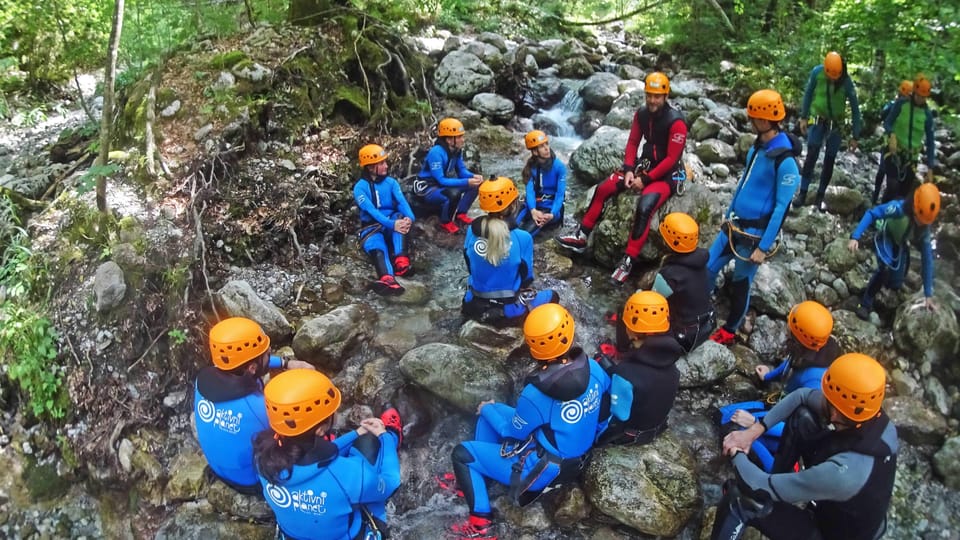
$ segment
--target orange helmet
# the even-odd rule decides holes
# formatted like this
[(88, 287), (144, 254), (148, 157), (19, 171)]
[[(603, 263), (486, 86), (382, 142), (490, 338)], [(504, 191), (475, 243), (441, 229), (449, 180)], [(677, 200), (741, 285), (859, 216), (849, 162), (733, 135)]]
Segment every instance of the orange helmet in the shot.
[(574, 320), (568, 311), (560, 305), (555, 303), (547, 303), (539, 306), (530, 311), (524, 323), (524, 337), (533, 358), (539, 360), (553, 360), (562, 356), (572, 347), (575, 328)]
[(763, 89), (752, 94), (748, 101), (747, 110), (748, 117), (768, 120), (771, 121), (779, 121), (785, 118), (785, 108), (781, 96), (777, 91), (770, 89)]
[(843, 59), (839, 53), (832, 51), (827, 54), (823, 63), (825, 74), (832, 80), (837, 80), (843, 75)]
[(480, 209), (486, 212), (500, 212), (507, 209), (518, 197), (518, 191), (514, 183), (511, 179), (502, 176), (492, 180), (487, 180), (481, 183), (478, 196)]
[(830, 311), (820, 303), (813, 301), (805, 301), (794, 306), (788, 316), (788, 327), (795, 338), (808, 349), (819, 351), (827, 342), (832, 332), (834, 322)]
[(931, 90), (931, 82), (926, 76), (922, 74), (918, 74), (915, 79), (913, 83), (913, 90), (916, 95), (923, 97), (929, 97)]
[(924, 225), (931, 225), (936, 218), (939, 212), (941, 204), (941, 195), (937, 187), (931, 183), (924, 183), (917, 188), (914, 192), (913, 201), (914, 216), (918, 222)]
[(264, 388), (264, 398), (268, 420), (271, 427), (276, 433), (285, 436), (296, 436), (309, 431), (328, 418), (339, 408), (341, 401), (341, 393), (325, 374), (309, 369), (291, 369), (283, 372), (272, 378)]
[(387, 154), (383, 147), (375, 144), (367, 144), (359, 150), (359, 163), (361, 167), (374, 164), (379, 163), (387, 159)]
[(674, 212), (667, 215), (661, 222), (659, 226), (659, 230), (666, 244), (674, 251), (680, 253), (688, 253), (692, 252), (697, 248), (699, 227), (697, 223), (692, 217), (687, 214), (679, 212)]
[(630, 296), (625, 304), (622, 317), (625, 325), (631, 331), (644, 334), (661, 333), (669, 330), (669, 309), (667, 299), (655, 291), (639, 291)]
[(526, 134), (525, 139), (525, 145), (527, 149), (533, 149), (549, 141), (546, 133), (540, 130), (533, 130)]
[(900, 84), (898, 89), (901, 97), (908, 97), (912, 94), (914, 89), (914, 85), (913, 81), (907, 80), (903, 80)]
[(848, 353), (834, 360), (822, 377), (822, 391), (827, 400), (845, 417), (855, 422), (863, 422), (878, 415), (884, 398), (886, 377), (884, 369), (875, 359), (861, 353)]
[(270, 340), (257, 322), (241, 317), (233, 317), (224, 320), (213, 327), (209, 333), (209, 344), (212, 360), (215, 366), (223, 370), (231, 370), (259, 357), (269, 349)]
[(439, 122), (437, 130), (438, 137), (453, 137), (460, 136), (465, 134), (465, 130), (462, 123), (458, 120), (453, 118), (445, 118)]
[(661, 72), (653, 72), (646, 77), (645, 82), (645, 93), (654, 94), (669, 94), (670, 90), (670, 85), (669, 80), (665, 74)]

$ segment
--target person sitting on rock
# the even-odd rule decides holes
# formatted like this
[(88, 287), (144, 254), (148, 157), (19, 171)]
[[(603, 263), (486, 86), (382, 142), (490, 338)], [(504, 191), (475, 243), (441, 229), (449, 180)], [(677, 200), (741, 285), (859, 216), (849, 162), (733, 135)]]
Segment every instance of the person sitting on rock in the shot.
[(551, 228), (561, 225), (563, 220), (567, 168), (550, 148), (549, 139), (543, 131), (533, 129), (525, 137), (525, 146), (532, 153), (522, 172), (522, 177), (526, 179), (525, 206), (521, 210), (517, 220), (518, 226), (534, 236), (543, 228)]
[(388, 175), (387, 153), (380, 145), (368, 144), (359, 150), (359, 163), (362, 169), (361, 176), (353, 189), (354, 198), (359, 209), (360, 220), (359, 243), (363, 250), (370, 258), (379, 278), (371, 285), (375, 292), (382, 295), (400, 295), (405, 290), (393, 277), (412, 274), (411, 262), (407, 250), (407, 236), (415, 219), (413, 212), (402, 192), (398, 180)]
[(575, 323), (569, 312), (558, 304), (547, 304), (534, 309), (524, 323), (524, 338), (532, 356), (540, 365), (528, 375), (514, 407), (491, 400), (482, 401), (477, 407), (478, 419), (473, 440), (460, 443), (452, 452), (453, 468), (458, 487), (463, 493), (470, 511), (469, 519), (464, 523), (453, 526), (453, 531), (461, 538), (496, 538), (486, 484), (487, 477), (508, 486), (511, 498), (522, 504), (528, 504), (551, 486), (574, 479), (584, 465), (598, 433), (602, 432), (608, 418), (610, 378), (596, 362), (588, 358), (574, 342)]
[(264, 392), (269, 428), (257, 434), (254, 444), (257, 470), (266, 500), (275, 515), (280, 539), (350, 540), (360, 538), (388, 538), (385, 503), (401, 484), (398, 450), (402, 436), (402, 424), (397, 410), (389, 407), (380, 417), (361, 420), (359, 428), (334, 438), (330, 436), (335, 414), (341, 403), (341, 392), (324, 374), (314, 371), (292, 370), (276, 376), (267, 383)]
[[(886, 531), (886, 514), (892, 498), (899, 446), (896, 428), (882, 407), (886, 382), (885, 370), (875, 359), (859, 353), (850, 353), (835, 359), (823, 376), (822, 389), (802, 388), (790, 394), (771, 409), (765, 417), (745, 430), (732, 432), (723, 439), (723, 453), (731, 458), (738, 480), (728, 480), (718, 507), (711, 539), (738, 539), (748, 526), (758, 529), (765, 537), (775, 539), (876, 540)], [(747, 456), (752, 444), (770, 425), (786, 422), (776, 461), (792, 464), (802, 460), (803, 470), (768, 473), (756, 466)]]
[[(635, 259), (639, 256), (648, 236), (651, 219), (655, 213), (677, 189), (677, 184), (686, 174), (681, 160), (687, 136), (687, 126), (682, 114), (667, 102), (670, 89), (669, 79), (663, 73), (655, 72), (647, 76), (645, 82), (645, 107), (635, 113), (627, 145), (622, 169), (615, 172), (597, 186), (582, 221), (574, 233), (556, 238), (560, 245), (577, 253), (583, 253), (587, 247), (588, 236), (602, 216), (607, 201), (629, 189), (640, 193), (623, 260), (612, 275), (612, 281), (623, 284), (631, 273)], [(645, 140), (642, 150), (639, 144)]]
[(521, 229), (512, 229), (518, 204), (518, 192), (512, 180), (504, 176), (483, 182), (479, 188), (479, 207), (488, 214), (475, 219), (468, 229), (464, 245), (464, 256), (469, 274), (466, 293), (463, 298), (461, 311), (466, 317), (486, 323), (502, 326), (521, 324), (530, 310), (542, 304), (559, 301), (559, 296), (554, 290), (535, 291), (530, 288), (534, 280), (533, 263), (533, 239), (529, 233)]
[(195, 379), (194, 412), (197, 438), (212, 473), (226, 484), (242, 494), (259, 495), (261, 491), (253, 461), (253, 449), (252, 442), (254, 435), (268, 426), (264, 404), (262, 377), (271, 369), (295, 368), (314, 369), (311, 364), (297, 360), (285, 361), (269, 354), (270, 339), (256, 322), (242, 317), (232, 317), (219, 322), (209, 331), (209, 346), (213, 365), (202, 368)]
[(861, 237), (872, 225), (876, 225), (874, 244), (878, 267), (868, 283), (856, 311), (856, 316), (867, 321), (874, 306), (875, 297), (884, 285), (898, 291), (902, 286), (910, 264), (910, 240), (921, 251), (921, 271), (926, 307), (930, 310), (936, 309), (933, 297), (933, 257), (931, 233), (931, 225), (940, 211), (941, 194), (933, 183), (924, 183), (906, 197), (881, 204), (867, 211), (852, 234), (848, 246), (851, 251), (857, 251)]
[[(791, 336), (787, 343), (788, 354), (778, 367), (773, 369), (766, 365), (756, 366), (756, 375), (762, 383), (775, 381), (784, 383), (782, 391), (777, 393), (779, 398), (800, 388), (820, 389), (822, 377), (827, 368), (840, 354), (839, 344), (832, 335), (833, 317), (826, 307), (816, 301), (805, 301), (793, 307), (787, 318)], [(735, 403), (720, 408), (720, 426), (748, 428), (764, 416), (769, 405), (773, 403), (774, 394), (766, 401), (758, 401)], [(774, 457), (784, 425), (780, 423), (770, 426), (752, 446), (752, 451), (765, 471), (772, 472), (774, 468)]]
[(679, 372), (675, 363), (684, 352), (670, 331), (670, 309), (666, 298), (654, 291), (641, 291), (633, 294), (626, 302), (617, 323), (616, 353), (605, 359), (609, 363), (604, 366), (612, 378), (612, 412), (614, 416), (597, 444), (647, 444), (666, 429), (668, 415), (674, 403), (679, 387)]
[(670, 309), (672, 331), (685, 352), (689, 352), (707, 340), (716, 325), (716, 318), (710, 294), (709, 273), (706, 266), (709, 258), (708, 250), (698, 247), (699, 227), (696, 221), (688, 214), (673, 212), (664, 217), (659, 226), (662, 239), (672, 252), (664, 257), (660, 268), (656, 276), (652, 290), (667, 298)]
[(453, 235), (460, 231), (454, 219), (468, 225), (473, 220), (466, 214), (477, 196), (477, 188), (484, 178), (468, 170), (462, 158), (465, 131), (462, 122), (453, 118), (445, 118), (438, 124), (436, 141), (425, 157), (421, 169), (414, 183), (414, 195), (426, 206), (437, 210), (439, 214), (439, 228)]

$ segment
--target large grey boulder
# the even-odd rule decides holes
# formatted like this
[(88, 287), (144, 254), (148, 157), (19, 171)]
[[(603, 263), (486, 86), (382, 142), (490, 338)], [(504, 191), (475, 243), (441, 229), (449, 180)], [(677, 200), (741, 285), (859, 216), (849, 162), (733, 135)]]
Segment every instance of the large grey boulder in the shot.
[(502, 362), (473, 349), (442, 343), (431, 343), (416, 348), (406, 353), (401, 359), (399, 365), (401, 373), (410, 381), (463, 411), (472, 414), (476, 412), (476, 408), (480, 401), (494, 399), (501, 402), (506, 401), (510, 394), (511, 384)]
[(943, 479), (944, 484), (952, 489), (960, 490), (960, 436), (955, 436), (948, 439), (937, 453), (933, 457), (933, 463), (934, 469)]
[(469, 106), (478, 112), (493, 123), (498, 124), (505, 124), (513, 118), (515, 107), (514, 103), (510, 100), (495, 93), (483, 92), (474, 96), (470, 101)]
[(833, 335), (838, 341), (842, 352), (859, 352), (875, 358), (881, 355), (885, 344), (885, 338), (878, 328), (869, 322), (860, 320), (852, 311), (840, 309), (833, 311), (834, 322)]
[(832, 213), (843, 216), (853, 216), (858, 217), (867, 206), (867, 199), (861, 190), (843, 186), (836, 185), (834, 186), (829, 186), (825, 194), (824, 201), (827, 209)]
[(116, 307), (122, 302), (127, 288), (125, 283), (123, 271), (118, 264), (112, 261), (108, 261), (101, 264), (97, 269), (95, 274), (93, 287), (96, 301), (96, 310), (101, 313), (106, 312)]
[(434, 86), (439, 93), (445, 96), (463, 101), (467, 101), (478, 93), (487, 90), (494, 89), (494, 72), (479, 57), (468, 52), (454, 51), (444, 57), (439, 64), (434, 74)]
[(629, 135), (629, 131), (607, 126), (601, 126), (592, 136), (581, 144), (571, 155), (569, 165), (576, 178), (587, 185), (597, 183), (609, 176), (612, 172), (621, 168), (624, 156), (624, 151)]
[(561, 77), (584, 79), (591, 75), (596, 71), (587, 58), (580, 56), (564, 59), (559, 63), (558, 72)]
[(638, 110), (644, 106), (644, 92), (642, 90), (629, 90), (621, 94), (615, 99), (610, 107), (609, 111), (604, 119), (603, 124), (609, 126), (626, 130), (630, 129), (635, 115)]
[(825, 246), (823, 254), (823, 259), (828, 269), (835, 274), (842, 274), (852, 269), (857, 263), (857, 254), (848, 249), (849, 238), (841, 235), (836, 237)]
[(609, 111), (614, 101), (620, 94), (618, 86), (620, 81), (619, 77), (613, 73), (602, 72), (591, 75), (586, 81), (580, 90), (580, 95), (583, 99), (585, 106), (605, 113)]
[(518, 327), (497, 328), (468, 319), (461, 328), (459, 336), (461, 343), (471, 346), (487, 353), (492, 357), (505, 358), (516, 348), (523, 343), (523, 331)]
[(894, 341), (901, 350), (910, 354), (916, 361), (927, 360), (934, 364), (955, 361), (960, 335), (960, 328), (954, 311), (942, 306), (932, 312), (924, 306), (924, 298), (921, 292), (913, 296), (910, 301), (903, 303), (897, 310), (894, 322)]
[(351, 304), (339, 307), (325, 314), (308, 321), (298, 330), (293, 340), (292, 347), (298, 359), (307, 361), (326, 371), (335, 373), (341, 369), (346, 357), (360, 341), (372, 335), (372, 331), (377, 319), (376, 313), (366, 305)]
[(700, 491), (696, 473), (696, 462), (688, 448), (681, 443), (669, 431), (646, 446), (612, 446), (596, 450), (593, 458), (584, 475), (584, 490), (595, 509), (644, 534), (662, 537), (675, 537), (700, 506)]
[(774, 319), (766, 315), (761, 315), (756, 318), (751, 334), (748, 339), (748, 346), (755, 351), (764, 362), (775, 364), (779, 363), (783, 356), (788, 333), (786, 321), (778, 319)]
[(496, 73), (501, 71), (505, 64), (503, 53), (496, 46), (479, 41), (473, 41), (463, 46), (460, 50), (474, 55), (481, 59), (481, 61)]
[(736, 366), (736, 358), (733, 352), (727, 347), (712, 341), (708, 340), (678, 360), (676, 365), (680, 373), (680, 388), (687, 388), (711, 385), (723, 379), (733, 372)]
[(695, 151), (696, 155), (706, 164), (719, 163), (733, 163), (737, 161), (736, 154), (733, 146), (725, 142), (718, 139), (707, 139), (696, 144)]
[(720, 132), (722, 125), (716, 120), (707, 116), (701, 115), (693, 123), (690, 129), (690, 138), (696, 141), (703, 141), (707, 139), (715, 138)]
[(293, 333), (293, 328), (286, 318), (283, 312), (274, 304), (268, 300), (260, 298), (248, 282), (241, 280), (230, 280), (217, 293), (216, 299), (219, 306), (227, 314), (232, 317), (245, 317), (258, 322), (269, 337), (274, 341), (286, 341)]
[(752, 295), (751, 306), (760, 312), (785, 317), (794, 306), (806, 299), (803, 283), (797, 274), (788, 269), (785, 262), (774, 259), (760, 266), (754, 280), (751, 293)]
[(883, 406), (892, 421), (896, 425), (899, 439), (915, 445), (938, 445), (942, 443), (949, 429), (945, 418), (927, 406), (920, 398), (912, 396), (893, 396), (885, 398)]

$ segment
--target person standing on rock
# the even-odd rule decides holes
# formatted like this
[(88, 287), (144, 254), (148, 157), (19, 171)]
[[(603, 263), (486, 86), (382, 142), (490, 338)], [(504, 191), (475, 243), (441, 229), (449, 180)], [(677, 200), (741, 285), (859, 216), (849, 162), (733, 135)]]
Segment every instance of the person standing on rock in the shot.
[(413, 194), (426, 206), (437, 210), (439, 215), (439, 228), (448, 233), (455, 234), (460, 232), (455, 220), (468, 225), (473, 221), (466, 215), (477, 196), (477, 189), (484, 177), (468, 170), (462, 158), (465, 131), (462, 122), (453, 118), (445, 118), (439, 122), (437, 129), (437, 138), (433, 147), (428, 151), (414, 185)]
[(924, 183), (905, 199), (899, 199), (879, 205), (867, 211), (852, 234), (848, 246), (851, 251), (857, 251), (861, 236), (874, 224), (877, 229), (874, 238), (875, 251), (878, 267), (865, 288), (861, 301), (856, 310), (856, 315), (863, 320), (868, 320), (873, 309), (875, 298), (884, 285), (898, 291), (902, 286), (909, 268), (911, 256), (909, 242), (921, 251), (921, 271), (926, 307), (931, 310), (936, 308), (933, 298), (933, 279), (934, 275), (931, 225), (940, 211), (941, 197), (939, 190), (933, 183)]
[(780, 123), (787, 114), (780, 94), (774, 90), (764, 89), (754, 93), (748, 100), (747, 115), (758, 138), (747, 154), (746, 167), (735, 190), (720, 232), (710, 249), (710, 258), (707, 264), (710, 287), (715, 284), (717, 276), (732, 258), (736, 258), (733, 274), (728, 284), (732, 297), (727, 321), (709, 339), (724, 345), (732, 344), (749, 308), (751, 284), (760, 266), (774, 250), (782, 225), (798, 185), (797, 149), (792, 139), (781, 130)]
[(672, 332), (685, 352), (689, 352), (707, 340), (716, 325), (716, 317), (711, 299), (708, 266), (709, 254), (707, 250), (698, 247), (699, 227), (696, 221), (686, 213), (673, 212), (664, 217), (659, 226), (662, 239), (672, 252), (664, 257), (651, 289), (663, 296), (669, 301)]
[(518, 226), (534, 236), (543, 228), (551, 228), (561, 225), (563, 220), (567, 168), (550, 148), (549, 139), (543, 131), (533, 129), (525, 137), (525, 146), (532, 153), (522, 172), (522, 178), (526, 179), (525, 205), (521, 210), (517, 219)]
[[(787, 318), (787, 323), (791, 336), (787, 343), (788, 354), (778, 367), (773, 369), (766, 365), (757, 365), (755, 373), (761, 383), (776, 381), (783, 383), (782, 390), (770, 395), (766, 400), (736, 403), (719, 408), (721, 428), (749, 427), (765, 415), (768, 407), (784, 396), (800, 388), (820, 389), (823, 375), (827, 368), (840, 354), (839, 344), (832, 335), (833, 317), (826, 307), (816, 301), (805, 301), (793, 307)], [(775, 469), (774, 456), (785, 424), (779, 423), (769, 427), (760, 438), (753, 442), (751, 449), (766, 472), (787, 472), (786, 468)], [(793, 463), (782, 464), (792, 469)]]
[(382, 295), (398, 295), (403, 293), (404, 289), (393, 276), (403, 276), (413, 273), (407, 249), (407, 238), (415, 218), (412, 210), (402, 192), (398, 180), (388, 175), (387, 153), (380, 145), (368, 144), (359, 150), (359, 163), (362, 170), (360, 178), (353, 188), (354, 198), (359, 209), (360, 225), (358, 240), (363, 251), (370, 257), (379, 278), (371, 286), (375, 292)]
[(452, 452), (453, 467), (458, 487), (464, 494), (470, 513), (467, 522), (451, 527), (458, 538), (477, 538), (496, 539), (486, 484), (487, 477), (508, 486), (510, 497), (522, 505), (529, 504), (542, 492), (557, 484), (573, 480), (585, 464), (596, 437), (605, 428), (609, 409), (610, 378), (596, 362), (588, 358), (574, 342), (575, 323), (569, 312), (558, 304), (548, 304), (535, 308), (524, 323), (524, 338), (532, 356), (540, 365), (528, 375), (515, 407), (489, 400), (479, 403), (477, 410), (479, 416), (473, 440), (460, 443)]
[(315, 371), (291, 370), (274, 377), (266, 386), (264, 392), (269, 428), (257, 434), (254, 444), (257, 469), (265, 498), (275, 515), (280, 540), (346, 540), (388, 537), (385, 502), (402, 483), (398, 451), (402, 436), (402, 424), (396, 409), (388, 408), (380, 418), (368, 418), (361, 421), (358, 429), (334, 437), (330, 436), (335, 413), (341, 404), (341, 392), (324, 374)]
[(654, 291), (641, 291), (633, 294), (626, 302), (617, 324), (616, 353), (605, 366), (612, 379), (611, 398), (613, 415), (608, 428), (599, 439), (598, 444), (648, 444), (667, 428), (667, 418), (678, 392), (680, 374), (675, 364), (684, 351), (670, 331), (670, 309), (666, 298)]
[[(666, 74), (655, 72), (647, 76), (645, 82), (645, 108), (638, 110), (633, 119), (622, 168), (597, 185), (587, 210), (575, 232), (557, 238), (560, 245), (577, 253), (585, 252), (589, 235), (602, 216), (607, 201), (629, 189), (639, 192), (633, 222), (631, 226), (624, 258), (611, 276), (614, 282), (623, 284), (631, 273), (635, 259), (639, 256), (648, 236), (651, 219), (655, 213), (677, 189), (677, 182), (686, 175), (681, 161), (687, 136), (687, 126), (683, 115), (666, 101), (671, 88)], [(640, 140), (645, 141), (641, 149)]]
[[(719, 504), (712, 534), (713, 540), (739, 538), (748, 525), (771, 539), (875, 540), (886, 531), (886, 514), (891, 501), (897, 464), (898, 440), (896, 428), (882, 407), (886, 381), (885, 369), (873, 358), (859, 353), (850, 353), (837, 358), (823, 375), (822, 390), (806, 388), (791, 393), (771, 409), (765, 417), (745, 430), (732, 432), (723, 439), (723, 454), (730, 456), (739, 480), (725, 483), (725, 493)], [(789, 454), (791, 463), (801, 460), (803, 467), (801, 471), (769, 474), (757, 467), (746, 455), (752, 444), (770, 426), (780, 422), (787, 423), (778, 454)]]
[(488, 214), (474, 220), (467, 230), (464, 246), (464, 256), (469, 274), (466, 293), (463, 298), (461, 311), (466, 317), (486, 323), (502, 326), (522, 324), (530, 310), (543, 304), (559, 302), (559, 295), (553, 290), (536, 291), (530, 288), (534, 280), (533, 263), (533, 238), (527, 231), (510, 226), (516, 222), (516, 210), (518, 206), (518, 192), (513, 181), (505, 176), (483, 182), (479, 188), (479, 207)]
[(926, 102), (931, 92), (931, 82), (922, 74), (915, 77), (911, 99), (895, 102), (884, 122), (884, 131), (888, 139), (888, 151), (884, 160), (886, 172), (887, 185), (882, 198), (883, 203), (907, 196), (916, 184), (916, 164), (918, 152), (925, 146), (927, 167), (926, 182), (933, 182), (933, 168), (936, 162), (933, 113)]
[(297, 360), (285, 361), (269, 354), (270, 339), (256, 322), (243, 317), (232, 317), (219, 322), (209, 331), (209, 346), (213, 365), (200, 369), (195, 382), (194, 411), (197, 438), (210, 469), (215, 476), (240, 493), (259, 496), (261, 491), (253, 461), (253, 436), (268, 426), (264, 404), (262, 377), (270, 370), (287, 368), (314, 369), (311, 364)]
[(826, 146), (820, 179), (815, 201), (818, 210), (824, 210), (823, 201), (826, 190), (831, 180), (836, 157), (841, 145), (841, 130), (845, 119), (847, 102), (849, 102), (852, 115), (852, 137), (849, 143), (850, 151), (856, 151), (862, 123), (855, 85), (848, 73), (845, 60), (836, 52), (831, 51), (826, 56), (823, 63), (814, 67), (810, 73), (801, 106), (799, 126), (802, 134), (807, 135), (807, 152), (801, 173), (801, 184), (797, 199), (800, 205), (804, 204), (821, 148), (825, 140)]
[[(897, 101), (907, 101), (912, 98), (913, 90), (913, 81), (909, 80), (902, 80), (898, 88), (898, 97), (890, 101), (883, 106), (880, 113), (880, 119), (881, 123), (885, 122)], [(882, 149), (881, 151), (879, 167), (875, 179), (875, 185), (870, 204), (875, 206), (878, 202), (886, 172), (886, 167), (885, 156)]]

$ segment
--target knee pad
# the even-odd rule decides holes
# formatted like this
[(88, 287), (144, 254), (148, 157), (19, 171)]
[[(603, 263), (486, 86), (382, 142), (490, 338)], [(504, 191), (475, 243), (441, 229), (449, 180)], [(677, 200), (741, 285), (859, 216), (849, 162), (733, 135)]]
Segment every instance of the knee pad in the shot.
[(474, 457), (466, 447), (461, 443), (456, 446), (452, 452), (451, 457), (454, 464), (460, 463), (465, 464), (471, 463), (475, 461)]
[(648, 193), (640, 197), (637, 203), (631, 235), (633, 238), (641, 236), (648, 225), (653, 213), (661, 199), (661, 195), (657, 193)]

